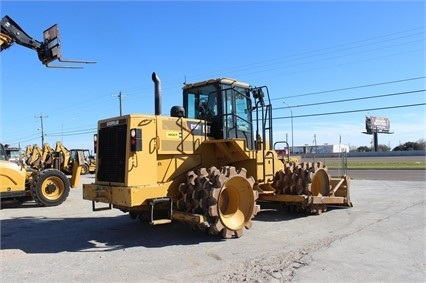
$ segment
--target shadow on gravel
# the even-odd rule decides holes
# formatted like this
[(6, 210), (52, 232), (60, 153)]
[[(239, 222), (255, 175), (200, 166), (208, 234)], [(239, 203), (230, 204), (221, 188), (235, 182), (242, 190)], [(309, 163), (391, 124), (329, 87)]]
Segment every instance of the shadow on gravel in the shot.
[(193, 232), (189, 226), (175, 221), (170, 224), (153, 226), (148, 223), (143, 223), (138, 220), (133, 220), (127, 215), (122, 216), (94, 218), (69, 218), (23, 217), (1, 220), (1, 249), (19, 249), (27, 253), (48, 253), (71, 252), (89, 252), (121, 250), (133, 247), (140, 247), (153, 248), (177, 245), (195, 245), (204, 242), (222, 241), (219, 237), (208, 235), (201, 232)]
[[(169, 224), (153, 226), (146, 222), (131, 219), (127, 213), (119, 216), (111, 217), (60, 218), (48, 217), (18, 217), (1, 221), (1, 237), (0, 246), (1, 250), (12, 249), (18, 249), (28, 253), (89, 252), (122, 250), (133, 247), (155, 248), (179, 245), (194, 245), (206, 242), (219, 242), (224, 240), (218, 236), (214, 236), (198, 231), (193, 231), (189, 225), (176, 221)], [(322, 217), (299, 212), (289, 211), (279, 203), (260, 203), (262, 210), (255, 216), (254, 221), (278, 222), (295, 220), (306, 217)], [(9, 203), (11, 209), (16, 206), (20, 208), (36, 209), (40, 207), (32, 202), (21, 203)], [(329, 207), (328, 210), (347, 209), (343, 207)]]
[(23, 202), (16, 200), (2, 200), (0, 205), (0, 209), (5, 209), (5, 208), (9, 209), (20, 208), (38, 208), (40, 207), (36, 202), (32, 201), (27, 201)]
[(254, 220), (259, 221), (277, 222), (282, 221), (288, 221), (301, 218), (308, 216), (305, 212), (298, 212), (292, 211), (279, 203), (267, 202), (261, 202), (257, 202), (261, 207), (261, 211), (255, 216)]
[[(279, 203), (268, 202), (262, 203), (264, 202), (258, 202), (261, 207), (261, 211), (255, 216), (254, 220), (257, 221), (280, 222), (281, 221), (289, 221), (306, 217), (320, 217), (320, 215), (307, 214), (306, 212), (299, 212), (295, 211), (290, 208), (286, 207)], [(350, 207), (340, 206), (335, 206), (327, 205), (327, 211), (329, 212), (333, 210), (350, 209)], [(326, 211), (322, 213), (327, 213)]]

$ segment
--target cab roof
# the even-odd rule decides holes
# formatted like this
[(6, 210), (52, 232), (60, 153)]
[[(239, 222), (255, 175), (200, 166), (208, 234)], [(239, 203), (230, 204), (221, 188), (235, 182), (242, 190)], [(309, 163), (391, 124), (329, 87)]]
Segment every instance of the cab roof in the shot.
[(193, 88), (194, 87), (198, 87), (210, 84), (219, 83), (224, 84), (233, 85), (245, 88), (249, 88), (251, 86), (250, 85), (244, 82), (238, 81), (234, 79), (230, 78), (218, 78), (216, 79), (212, 79), (200, 82), (187, 84), (184, 85), (183, 89)]

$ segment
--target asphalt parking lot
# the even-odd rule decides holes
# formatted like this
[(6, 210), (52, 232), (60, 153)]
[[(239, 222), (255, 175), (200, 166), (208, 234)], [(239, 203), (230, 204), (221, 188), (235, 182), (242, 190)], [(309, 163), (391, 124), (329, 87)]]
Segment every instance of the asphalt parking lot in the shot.
[[(29, 203), (16, 207), (9, 203), (2, 203), (0, 214), (1, 225), (0, 278), (1, 282), (107, 282), (320, 282), (424, 282), (426, 278), (425, 231), (425, 181), (406, 181), (353, 179), (351, 183), (351, 197), (354, 204), (353, 208), (330, 207), (328, 211), (318, 216), (309, 216), (283, 211), (279, 205), (271, 204), (263, 205), (263, 210), (255, 217), (252, 228), (239, 239), (224, 240), (193, 231), (185, 224), (177, 222), (165, 225), (151, 226), (133, 219), (117, 210), (92, 212), (90, 202), (82, 199), (81, 187), (73, 189), (67, 201), (58, 207), (42, 208)], [(91, 183), (94, 179), (93, 175), (82, 176), (81, 183)]]

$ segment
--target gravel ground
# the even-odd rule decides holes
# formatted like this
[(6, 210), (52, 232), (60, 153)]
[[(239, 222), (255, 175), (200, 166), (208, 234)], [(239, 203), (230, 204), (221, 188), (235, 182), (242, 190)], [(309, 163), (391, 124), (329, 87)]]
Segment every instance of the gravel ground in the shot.
[[(91, 202), (82, 199), (81, 187), (73, 189), (67, 201), (58, 207), (40, 208), (30, 202), (20, 206), (3, 202), (0, 214), (1, 225), (0, 282), (83, 282), (314, 282), (426, 282), (425, 227), (425, 182), (406, 181), (352, 180), (351, 194), (354, 208), (329, 207), (329, 211), (318, 216), (288, 213), (275, 204), (264, 204), (261, 211), (253, 221), (253, 227), (238, 239), (224, 240), (198, 232), (193, 232), (187, 225), (178, 222), (154, 226), (134, 220), (117, 210), (91, 212)], [(82, 176), (82, 183), (94, 182), (93, 175)]]

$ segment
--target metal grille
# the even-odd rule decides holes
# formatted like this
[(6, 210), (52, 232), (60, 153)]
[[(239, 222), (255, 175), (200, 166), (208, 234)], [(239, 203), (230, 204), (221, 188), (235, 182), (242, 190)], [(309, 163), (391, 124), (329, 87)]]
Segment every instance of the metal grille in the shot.
[(112, 182), (125, 183), (126, 152), (127, 124), (117, 126), (101, 128), (99, 131), (98, 140), (98, 151), (97, 156), (99, 164), (98, 167), (97, 177), (99, 181)]

